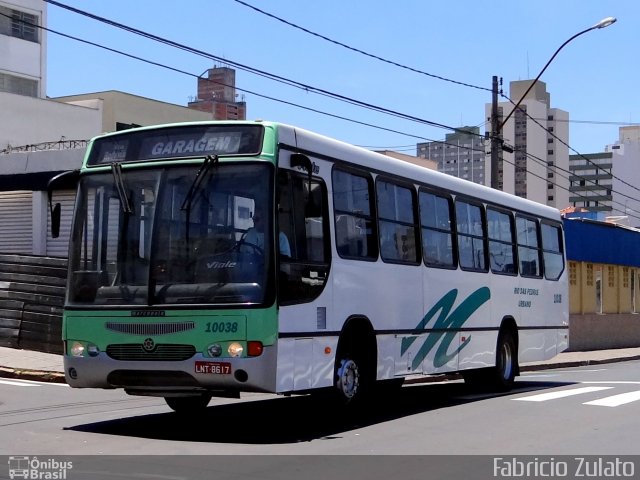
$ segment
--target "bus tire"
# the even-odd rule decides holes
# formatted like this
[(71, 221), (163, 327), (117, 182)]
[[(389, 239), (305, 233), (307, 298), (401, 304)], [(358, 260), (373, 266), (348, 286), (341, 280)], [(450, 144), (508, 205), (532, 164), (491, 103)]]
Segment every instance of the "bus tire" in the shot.
[(357, 335), (349, 335), (340, 342), (336, 359), (334, 377), (334, 390), (337, 395), (339, 403), (345, 405), (362, 402), (371, 391), (375, 383), (375, 338), (369, 338), (366, 333), (361, 330), (357, 333), (352, 330)]
[(511, 330), (507, 329), (502, 331), (498, 338), (496, 357), (496, 365), (491, 371), (491, 380), (492, 386), (501, 391), (505, 391), (510, 390), (513, 386), (518, 366), (518, 358), (516, 342), (513, 334)]
[(206, 408), (212, 397), (209, 395), (204, 394), (202, 395), (179, 397), (164, 397), (166, 403), (171, 409), (178, 413), (189, 413), (201, 411)]

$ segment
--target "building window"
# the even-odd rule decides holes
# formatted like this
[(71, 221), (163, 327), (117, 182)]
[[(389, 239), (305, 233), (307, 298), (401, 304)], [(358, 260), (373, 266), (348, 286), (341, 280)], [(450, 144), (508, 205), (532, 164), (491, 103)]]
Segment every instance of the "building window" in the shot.
[(553, 121), (554, 119), (553, 115), (548, 115), (548, 121)]
[(549, 149), (547, 153), (549, 154), (547, 155), (552, 155), (554, 154), (554, 150), (553, 149)]
[(553, 138), (549, 138), (548, 140), (548, 144), (552, 144), (554, 141), (554, 139)]
[(0, 74), (0, 92), (4, 92), (33, 97), (38, 97), (38, 81), (1, 73)]
[(39, 42), (38, 33), (38, 16), (4, 7), (0, 7), (0, 34), (6, 35), (37, 43)]

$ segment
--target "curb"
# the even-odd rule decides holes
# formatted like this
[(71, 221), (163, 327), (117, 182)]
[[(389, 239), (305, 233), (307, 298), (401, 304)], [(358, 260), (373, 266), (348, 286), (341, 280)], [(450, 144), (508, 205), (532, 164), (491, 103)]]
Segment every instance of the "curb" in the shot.
[(44, 371), (24, 369), (17, 369), (0, 366), (0, 378), (4, 378), (28, 380), (55, 383), (66, 383), (64, 374), (60, 372)]
[(551, 369), (566, 368), (595, 365), (614, 363), (617, 363), (627, 361), (640, 360), (640, 355), (632, 355), (634, 356), (620, 357), (614, 357), (606, 359), (592, 360), (578, 360), (555, 363), (525, 365), (520, 367), (520, 371), (535, 371)]

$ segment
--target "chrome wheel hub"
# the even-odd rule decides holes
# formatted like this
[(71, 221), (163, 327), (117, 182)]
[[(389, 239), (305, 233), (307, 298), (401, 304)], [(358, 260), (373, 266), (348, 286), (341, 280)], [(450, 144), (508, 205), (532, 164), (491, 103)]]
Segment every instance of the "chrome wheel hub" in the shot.
[(359, 373), (357, 364), (353, 360), (347, 359), (342, 361), (337, 373), (337, 387), (343, 396), (348, 399), (353, 398), (357, 393), (359, 385)]

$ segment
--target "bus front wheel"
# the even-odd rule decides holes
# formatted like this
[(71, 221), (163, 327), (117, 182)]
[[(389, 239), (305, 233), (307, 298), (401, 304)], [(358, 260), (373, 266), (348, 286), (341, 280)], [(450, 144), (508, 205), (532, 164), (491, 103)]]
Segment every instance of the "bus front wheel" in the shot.
[(348, 358), (342, 358), (336, 372), (336, 387), (341, 398), (346, 402), (348, 402), (355, 398), (360, 390), (360, 368), (358, 364), (355, 360)]
[(202, 410), (206, 408), (211, 399), (211, 395), (196, 395), (198, 396), (174, 397), (164, 397), (167, 404), (171, 409), (178, 413), (194, 413)]

